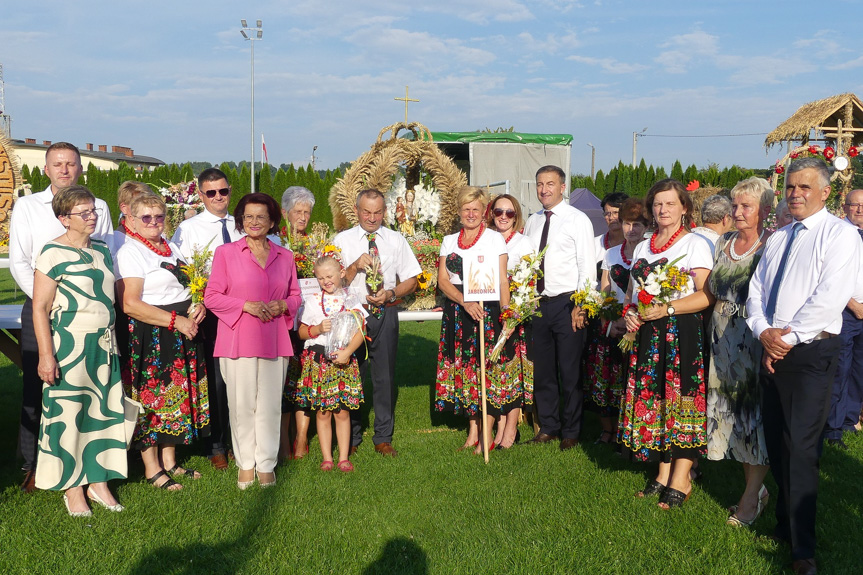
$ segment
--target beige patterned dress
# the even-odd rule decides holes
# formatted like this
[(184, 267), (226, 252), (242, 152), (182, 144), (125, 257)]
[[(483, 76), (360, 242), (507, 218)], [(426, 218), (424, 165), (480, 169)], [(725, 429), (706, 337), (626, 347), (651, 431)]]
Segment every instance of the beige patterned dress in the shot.
[(106, 244), (93, 239), (91, 248), (80, 250), (54, 242), (46, 245), (37, 260), (35, 268), (58, 283), (50, 315), (55, 356), (60, 368), (60, 377), (53, 386), (44, 385), (36, 476), (36, 486), (41, 489), (58, 490), (127, 477), (127, 461), (123, 407), (123, 393), (114, 337), (114, 276), (111, 254)]

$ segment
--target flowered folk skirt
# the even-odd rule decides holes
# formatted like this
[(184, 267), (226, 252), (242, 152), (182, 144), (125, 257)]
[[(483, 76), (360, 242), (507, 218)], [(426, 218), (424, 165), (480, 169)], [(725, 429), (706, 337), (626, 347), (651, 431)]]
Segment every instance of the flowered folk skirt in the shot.
[(293, 354), (288, 360), (288, 366), (285, 385), (282, 398), (282, 414), (290, 413), (296, 410), (309, 409), (309, 405), (303, 405), (300, 403), (301, 399), (297, 393), (298, 385), (302, 372), (302, 355), (304, 342), (300, 339), (297, 330), (291, 330), (289, 333), (291, 341)]
[(352, 355), (350, 361), (346, 366), (339, 366), (325, 357), (323, 346), (315, 345), (303, 351), (301, 358), (302, 370), (296, 386), (295, 405), (311, 410), (336, 411), (340, 409), (356, 410), (364, 400), (361, 378), (356, 358)]
[[(132, 445), (140, 450), (158, 444), (190, 444), (195, 440), (209, 435), (209, 401), (203, 347), (198, 338), (190, 341), (179, 331), (151, 325), (129, 317), (129, 352), (126, 366), (122, 370), (122, 376), (127, 395), (143, 404), (144, 412), (139, 417)], [(179, 303), (156, 307), (170, 312), (175, 311), (180, 315), (186, 314), (190, 304), (189, 300)]]
[(623, 353), (618, 346), (619, 338), (606, 337), (609, 322), (597, 318), (591, 320), (587, 331), (588, 343), (583, 362), (584, 388), (589, 401), (597, 410), (601, 417), (616, 417), (620, 409), (620, 403), (626, 383), (626, 366)]
[(645, 323), (640, 327), (633, 351), (629, 355), (628, 374), (624, 398), (619, 418), (618, 438), (624, 455), (639, 461), (657, 460), (667, 462), (674, 458), (694, 458), (706, 453), (707, 440), (706, 427), (706, 388), (703, 364), (703, 329), (702, 314), (697, 313), (675, 316)]
[[(482, 413), (480, 382), (481, 378), (479, 324), (467, 312), (464, 307), (446, 298), (443, 308), (435, 388), (435, 410), (463, 413), (470, 418)], [(496, 365), (486, 363), (486, 376), (487, 414), (499, 415), (501, 411), (503, 370), (501, 366), (502, 360)], [(486, 357), (491, 351), (500, 331), (500, 307), (497, 301), (483, 304), (486, 315), (484, 322), (484, 332)]]
[[(502, 414), (506, 414), (513, 410), (532, 405), (534, 400), (534, 367), (532, 359), (532, 334), (530, 328), (530, 321), (517, 327), (514, 332), (507, 340), (501, 353), (499, 364), (496, 369), (500, 369), (499, 398), (495, 403), (500, 409)], [(487, 348), (488, 354), (494, 344)]]

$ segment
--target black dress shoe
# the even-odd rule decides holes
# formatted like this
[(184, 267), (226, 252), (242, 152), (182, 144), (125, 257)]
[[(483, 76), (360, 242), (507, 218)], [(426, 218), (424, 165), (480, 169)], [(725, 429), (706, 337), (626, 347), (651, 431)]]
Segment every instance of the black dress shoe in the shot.
[(817, 566), (814, 558), (807, 559), (799, 559), (792, 562), (792, 570), (795, 575), (817, 575)]
[(557, 436), (551, 435), (544, 433), (540, 432), (532, 439), (527, 443), (535, 444), (546, 443), (560, 439)]
[(839, 438), (837, 439), (831, 438), (826, 440), (826, 443), (831, 446), (844, 450), (849, 450), (848, 446), (844, 443), (843, 439)]
[(561, 440), (559, 447), (561, 451), (565, 451), (574, 447), (578, 445), (579, 440), (574, 438), (565, 438)]

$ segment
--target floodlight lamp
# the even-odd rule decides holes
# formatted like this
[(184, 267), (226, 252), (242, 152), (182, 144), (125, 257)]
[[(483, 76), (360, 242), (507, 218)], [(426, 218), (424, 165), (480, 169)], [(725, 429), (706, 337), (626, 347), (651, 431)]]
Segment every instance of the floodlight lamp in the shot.
[(262, 37), (262, 32), (263, 31), (259, 30), (257, 32), (257, 39), (261, 39)]
[(261, 21), (260, 19), (256, 21), (256, 27), (261, 28), (262, 26), (262, 19)]
[(249, 38), (245, 31), (246, 30), (240, 30), (241, 33), (244, 38), (248, 40)]
[(241, 24), (244, 28), (247, 27), (247, 21), (245, 19), (241, 19)]

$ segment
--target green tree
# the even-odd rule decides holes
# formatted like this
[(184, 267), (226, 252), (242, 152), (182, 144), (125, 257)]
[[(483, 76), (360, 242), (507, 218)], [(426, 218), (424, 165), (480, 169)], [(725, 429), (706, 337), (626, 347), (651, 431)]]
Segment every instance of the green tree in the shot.
[(259, 172), (258, 185), (256, 191), (275, 197), (274, 194), (273, 183), (271, 173), (269, 166), (265, 166), (264, 169)]
[(675, 160), (671, 170), (671, 174), (670, 177), (681, 182), (684, 182), (685, 176), (681, 165), (679, 160)]
[[(680, 181), (686, 186), (693, 180), (697, 180), (699, 176), (699, 172), (697, 167), (692, 163), (686, 170), (684, 174), (684, 179)], [(704, 185), (703, 181), (701, 184)]]

